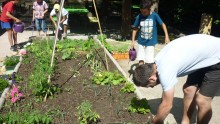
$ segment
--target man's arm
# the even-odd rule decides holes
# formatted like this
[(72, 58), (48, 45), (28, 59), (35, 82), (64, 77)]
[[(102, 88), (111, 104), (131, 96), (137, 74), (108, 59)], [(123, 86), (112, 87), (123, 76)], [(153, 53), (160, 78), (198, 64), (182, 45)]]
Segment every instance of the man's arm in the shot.
[(163, 23), (162, 24), (162, 28), (164, 32), (165, 36), (165, 43), (169, 43), (170, 41), (167, 29), (166, 25)]
[(158, 109), (157, 112), (156, 116), (154, 118), (152, 123), (155, 124), (163, 124), (163, 122), (167, 116), (170, 112), (172, 108), (173, 102), (174, 92), (174, 88), (171, 89), (167, 91), (164, 91), (162, 95), (162, 100), (161, 104), (160, 104)]

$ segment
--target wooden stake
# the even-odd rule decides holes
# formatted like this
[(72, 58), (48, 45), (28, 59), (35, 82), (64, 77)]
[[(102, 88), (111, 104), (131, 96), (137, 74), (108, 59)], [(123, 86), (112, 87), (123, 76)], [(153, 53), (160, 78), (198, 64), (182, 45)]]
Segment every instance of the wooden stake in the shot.
[[(102, 31), (99, 18), (98, 13), (96, 7), (95, 0), (93, 0), (93, 3), (96, 15), (97, 21), (98, 19), (98, 24), (100, 32), (101, 38), (101, 42), (103, 46), (104, 47), (105, 47), (104, 44)], [(107, 71), (109, 70), (108, 67), (108, 63), (106, 53), (103, 47), (103, 50), (105, 54), (106, 65)]]

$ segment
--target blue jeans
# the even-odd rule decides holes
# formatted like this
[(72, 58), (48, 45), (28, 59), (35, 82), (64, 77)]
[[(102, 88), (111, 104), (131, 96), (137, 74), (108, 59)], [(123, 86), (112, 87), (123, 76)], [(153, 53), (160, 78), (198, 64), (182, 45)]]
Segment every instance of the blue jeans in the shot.
[(43, 32), (46, 32), (47, 31), (46, 27), (47, 28), (45, 19), (39, 19), (35, 18), (35, 23), (37, 32), (38, 30), (39, 32), (41, 28)]

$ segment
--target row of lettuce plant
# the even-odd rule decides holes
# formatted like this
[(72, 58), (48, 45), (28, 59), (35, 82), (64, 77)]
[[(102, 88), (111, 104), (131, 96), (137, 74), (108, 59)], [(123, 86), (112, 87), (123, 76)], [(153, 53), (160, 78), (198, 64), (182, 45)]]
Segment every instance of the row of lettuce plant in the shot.
[(45, 99), (50, 96), (52, 96), (56, 93), (59, 92), (59, 88), (49, 80), (48, 79), (49, 76), (53, 76), (56, 60), (54, 62), (52, 68), (51, 65), (51, 59), (52, 53), (53, 41), (52, 40), (48, 41), (45, 40), (45, 41), (36, 42), (26, 49), (29, 51), (29, 55), (33, 57), (35, 61), (33, 67), (34, 68), (33, 71), (29, 77), (29, 88), (33, 89), (32, 90), (32, 93), (36, 96), (41, 100)]

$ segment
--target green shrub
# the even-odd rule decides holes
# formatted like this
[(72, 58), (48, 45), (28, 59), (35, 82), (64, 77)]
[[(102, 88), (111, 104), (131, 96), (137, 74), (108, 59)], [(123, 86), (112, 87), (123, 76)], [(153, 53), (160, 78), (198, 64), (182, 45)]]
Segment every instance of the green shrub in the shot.
[(8, 86), (8, 81), (7, 81), (1, 77), (0, 78), (0, 93), (2, 93), (4, 89)]
[(15, 66), (19, 61), (19, 57), (17, 56), (12, 56), (10, 57), (6, 56), (6, 59), (4, 61), (4, 65), (7, 66)]
[(0, 119), (0, 123), (3, 124), (1, 123), (12, 124), (51, 124), (52, 122), (52, 118), (45, 114), (41, 114), (37, 111), (25, 111), (23, 112), (9, 112), (4, 115), (1, 115)]

